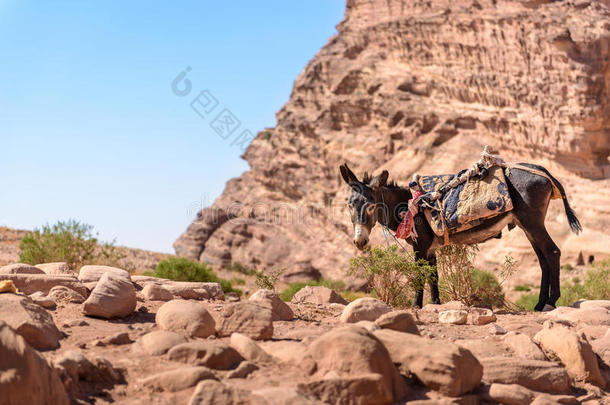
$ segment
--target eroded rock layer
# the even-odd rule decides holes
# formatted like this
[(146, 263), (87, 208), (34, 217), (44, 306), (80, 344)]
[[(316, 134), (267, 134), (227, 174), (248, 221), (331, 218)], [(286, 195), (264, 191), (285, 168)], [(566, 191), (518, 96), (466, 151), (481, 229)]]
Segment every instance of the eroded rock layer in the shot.
[[(285, 267), (287, 279), (318, 277), (345, 278), (347, 260), (356, 252), (351, 245), (351, 228), (345, 202), (348, 191), (338, 173), (338, 165), (347, 161), (357, 173), (388, 169), (395, 180), (406, 183), (413, 173), (450, 173), (474, 163), (485, 144), (490, 144), (508, 159), (543, 163), (562, 181), (586, 231), (579, 241), (570, 236), (561, 204), (553, 201), (549, 211), (549, 228), (568, 258), (582, 250), (598, 255), (610, 253), (607, 233), (610, 190), (610, 14), (608, 1), (448, 1), (348, 0), (344, 19), (337, 27), (338, 32), (315, 56), (296, 79), (290, 99), (277, 115), (277, 127), (260, 132), (244, 154), (252, 169), (227, 183), (225, 191), (210, 208), (204, 209), (174, 245), (177, 254), (222, 265), (237, 261), (262, 268)], [(527, 261), (534, 257), (524, 244), (525, 238), (516, 231), (502, 241), (493, 243), (485, 259), (492, 264), (499, 253), (511, 253)], [(375, 240), (382, 241), (379, 230)]]

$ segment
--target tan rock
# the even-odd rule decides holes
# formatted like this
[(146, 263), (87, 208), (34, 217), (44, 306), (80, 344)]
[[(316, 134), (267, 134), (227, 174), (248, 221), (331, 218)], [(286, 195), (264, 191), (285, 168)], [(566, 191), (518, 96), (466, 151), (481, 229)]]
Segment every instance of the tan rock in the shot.
[(38, 352), (28, 345), (25, 340), (4, 322), (0, 320), (0, 391), (3, 404), (14, 404), (45, 405), (49, 404), (62, 405), (68, 405), (70, 401), (64, 387), (57, 373)]
[(28, 297), (12, 294), (0, 294), (0, 319), (13, 329), (16, 333), (23, 337), (31, 346), (38, 350), (53, 349), (58, 348), (61, 335), (55, 324), (51, 315), (43, 308), (37, 305)]
[(549, 318), (561, 321), (567, 321), (575, 324), (579, 323), (591, 325), (599, 325), (610, 326), (610, 311), (602, 306), (578, 309), (577, 309), (551, 317)]
[[(351, 326), (334, 329), (315, 339), (309, 346), (305, 354), (303, 363), (315, 372), (314, 378), (323, 379), (331, 372), (339, 379), (351, 379), (352, 383), (344, 384), (336, 381), (335, 388), (320, 388), (321, 392), (342, 392), (352, 385), (361, 387), (358, 382), (359, 377), (367, 378), (370, 374), (380, 375), (375, 392), (383, 402), (402, 399), (406, 393), (406, 388), (393, 363), (389, 353), (382, 343), (371, 334), (362, 328)], [(370, 383), (364, 383), (365, 386), (370, 387)], [(355, 402), (361, 399), (354, 399)]]
[(130, 315), (135, 309), (137, 304), (135, 290), (133, 284), (124, 275), (118, 275), (114, 272), (104, 272), (95, 287), (83, 305), (83, 312), (85, 315), (104, 318), (108, 319), (113, 318), (120, 318)]
[(562, 362), (565, 366), (568, 373), (572, 378), (578, 381), (586, 381), (604, 387), (605, 381), (600, 372), (598, 365), (596, 356), (586, 338), (583, 334), (578, 334), (569, 328), (559, 323), (548, 320), (544, 324), (544, 328), (534, 336), (534, 341), (540, 345), (545, 351), (554, 353)]
[(599, 308), (603, 308), (607, 310), (610, 310), (610, 300), (579, 300), (575, 302), (573, 306), (576, 308), (584, 309)]
[(359, 321), (353, 324), (354, 326), (358, 326), (363, 328), (369, 332), (373, 332), (381, 328), (374, 322), (366, 320), (362, 320), (364, 321)]
[(159, 373), (145, 378), (141, 380), (141, 384), (152, 389), (154, 391), (158, 391), (177, 392), (194, 386), (199, 382), (203, 380), (217, 380), (217, 379), (212, 370), (206, 367), (198, 366), (192, 367), (183, 367)]
[(346, 306), (340, 317), (340, 321), (347, 323), (353, 323), (364, 320), (373, 321), (373, 322), (382, 315), (392, 311), (391, 307), (377, 299), (369, 297), (363, 297), (355, 300)]
[(107, 273), (111, 273), (119, 277), (122, 277), (130, 282), (131, 282), (131, 277), (129, 273), (125, 270), (114, 267), (109, 266), (97, 265), (84, 265), (79, 271), (78, 279), (84, 283), (95, 282), (99, 281), (103, 274)]
[(19, 290), (21, 293), (30, 294), (40, 291), (46, 294), (54, 287), (60, 285), (65, 286), (79, 293), (84, 296), (88, 296), (88, 290), (75, 276), (69, 275), (30, 274), (7, 274), (3, 275), (0, 275), (0, 280), (11, 280)]
[(514, 352), (517, 357), (525, 358), (535, 360), (546, 361), (547, 359), (544, 353), (530, 337), (521, 333), (509, 332), (504, 337), (504, 343)]
[(475, 307), (470, 309), (469, 319), (470, 317), (470, 323), (474, 325), (485, 325), (489, 323), (495, 322), (497, 318), (491, 309), (483, 308), (479, 308)]
[(50, 263), (46, 263), (38, 264), (35, 266), (37, 267), (47, 274), (72, 274), (72, 271), (68, 267), (67, 262), (54, 262)]
[(140, 349), (149, 355), (156, 356), (164, 354), (173, 347), (178, 345), (187, 341), (184, 336), (174, 332), (162, 330), (150, 332), (139, 338), (134, 347), (135, 350)]
[(384, 389), (383, 382), (383, 376), (379, 374), (362, 374), (351, 377), (318, 379), (307, 383), (299, 384), (298, 389), (308, 396), (315, 398), (327, 404), (380, 405), (393, 403), (392, 396)]
[(396, 330), (396, 331), (410, 333), (414, 334), (419, 335), (419, 331), (417, 327), (416, 322), (410, 311), (404, 310), (399, 311), (395, 311), (389, 312), (380, 316), (375, 322), (380, 328)]
[(161, 285), (157, 284), (150, 283), (145, 285), (141, 292), (146, 300), (159, 301), (169, 301), (173, 299), (173, 294), (167, 289)]
[(459, 325), (463, 325), (467, 323), (468, 316), (468, 312), (463, 310), (447, 310), (438, 312), (438, 319), (439, 323), (452, 324)]
[(431, 312), (438, 313), (444, 311), (453, 310), (468, 311), (468, 306), (459, 301), (450, 301), (443, 304), (428, 304), (423, 307), (421, 311), (427, 312)]
[(82, 295), (74, 290), (69, 288), (65, 286), (55, 286), (49, 291), (48, 296), (56, 302), (72, 303), (79, 304), (85, 302), (86, 298)]
[(236, 350), (220, 340), (205, 340), (201, 341), (195, 341), (179, 344), (168, 351), (167, 358), (172, 361), (176, 361), (201, 366), (205, 366), (213, 369), (226, 370), (232, 368), (241, 362), (243, 358)]
[(608, 329), (605, 335), (599, 339), (593, 341), (591, 345), (593, 350), (605, 364), (610, 369), (610, 329)]
[(4, 275), (9, 274), (45, 274), (45, 272), (39, 268), (28, 264), (20, 263), (14, 263), (16, 264), (11, 264), (0, 267), (0, 274)]
[(225, 305), (219, 316), (218, 322), (216, 329), (220, 336), (229, 336), (233, 333), (237, 332), (256, 340), (263, 339), (270, 339), (273, 335), (273, 318), (271, 304), (264, 302), (252, 302), (248, 301)]
[(216, 325), (214, 320), (207, 310), (202, 304), (183, 300), (172, 300), (162, 305), (157, 312), (155, 320), (158, 326), (164, 330), (182, 333), (192, 337), (200, 337), (205, 338), (215, 333)]
[(249, 301), (268, 301), (271, 305), (273, 321), (280, 321), (278, 320), (289, 321), (294, 319), (294, 313), (290, 307), (280, 298), (278, 294), (273, 291), (269, 290), (260, 289), (250, 296)]
[(251, 400), (253, 405), (319, 405), (319, 401), (308, 398), (295, 388), (289, 387), (267, 387), (253, 391)]
[(323, 286), (305, 286), (296, 293), (293, 297), (292, 302), (296, 304), (306, 303), (315, 304), (329, 304), (334, 303), (346, 305), (349, 303), (333, 290)]
[(254, 341), (248, 337), (239, 333), (232, 333), (230, 339), (231, 346), (244, 358), (254, 363), (269, 363), (273, 361), (273, 358)]
[(29, 298), (36, 304), (44, 308), (48, 309), (52, 309), (56, 307), (56, 304), (54, 300), (43, 293), (39, 291), (39, 292), (34, 293), (29, 295)]
[(184, 299), (197, 299), (199, 300), (211, 298), (211, 299), (224, 300), (224, 293), (220, 284), (213, 282), (187, 282), (169, 281), (163, 284), (173, 295), (178, 296)]
[(257, 365), (248, 361), (242, 361), (235, 369), (228, 372), (225, 378), (245, 378), (253, 372), (259, 369)]
[(556, 364), (551, 362), (517, 358), (513, 357), (489, 357), (480, 359), (484, 369), (483, 380), (489, 383), (516, 384), (523, 386), (532, 390), (544, 392), (559, 393), (567, 392), (570, 388), (570, 380), (568, 374), (565, 369)]
[(534, 392), (520, 385), (514, 384), (506, 384), (494, 383), (489, 386), (484, 395), (484, 397), (487, 401), (491, 401), (495, 403), (510, 405), (518, 405), (529, 404), (534, 400), (535, 396)]
[(273, 357), (279, 359), (280, 361), (292, 364), (298, 364), (305, 354), (307, 347), (305, 344), (299, 341), (287, 340), (271, 340), (269, 341), (264, 341), (260, 342), (260, 345), (263, 350)]
[(198, 383), (194, 392), (190, 399), (188, 405), (214, 405), (218, 404), (229, 405), (247, 405), (251, 404), (251, 395), (250, 391), (234, 388), (216, 381), (210, 380), (205, 380)]
[(393, 363), (398, 364), (401, 374), (406, 375), (413, 374), (429, 388), (438, 391), (447, 396), (459, 396), (476, 388), (480, 383), (483, 372), (483, 368), (477, 359), (466, 349), (454, 344), (446, 342), (442, 344), (413, 334), (403, 333), (387, 329), (380, 329), (373, 334), (385, 345), (389, 352)]

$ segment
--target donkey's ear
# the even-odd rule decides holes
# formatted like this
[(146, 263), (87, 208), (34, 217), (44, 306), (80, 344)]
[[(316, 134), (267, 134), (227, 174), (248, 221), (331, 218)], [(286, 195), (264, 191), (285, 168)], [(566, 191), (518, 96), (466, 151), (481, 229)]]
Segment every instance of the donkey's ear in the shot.
[(350, 170), (346, 163), (344, 163), (344, 164), (340, 166), (340, 170), (342, 177), (347, 184), (351, 185), (358, 182), (358, 180), (354, 173)]
[(370, 187), (374, 190), (376, 190), (384, 186), (386, 183), (388, 179), (389, 174), (387, 170), (383, 170), (382, 173), (372, 179), (370, 183)]

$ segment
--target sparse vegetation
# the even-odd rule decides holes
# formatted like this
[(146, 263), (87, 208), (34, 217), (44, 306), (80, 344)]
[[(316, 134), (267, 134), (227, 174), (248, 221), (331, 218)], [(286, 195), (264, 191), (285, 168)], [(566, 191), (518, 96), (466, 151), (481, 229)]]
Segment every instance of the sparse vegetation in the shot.
[(385, 249), (378, 247), (374, 247), (366, 253), (351, 260), (350, 270), (351, 274), (367, 278), (375, 295), (390, 306), (401, 308), (409, 306), (416, 290), (423, 287), (427, 278), (432, 274), (433, 269), (426, 260), (416, 260), (412, 254), (399, 252), (396, 244)]
[[(558, 306), (570, 306), (579, 299), (588, 299), (592, 300), (599, 299), (608, 299), (610, 296), (610, 258), (596, 263), (589, 269), (585, 275), (583, 284), (578, 277), (574, 277), (571, 282), (563, 282), (561, 289), (561, 296), (557, 303)], [(532, 311), (538, 300), (537, 294), (523, 294), (517, 302), (517, 305), (523, 309)]]
[(561, 269), (567, 271), (572, 271), (574, 269), (572, 265), (570, 264), (565, 264), (561, 266)]
[(520, 291), (527, 292), (531, 291), (531, 288), (529, 284), (521, 284), (523, 285), (518, 285), (514, 287), (514, 291)]
[(180, 281), (209, 282), (216, 282), (220, 284), (225, 293), (234, 292), (241, 294), (241, 290), (233, 288), (230, 281), (219, 278), (211, 267), (206, 264), (192, 261), (185, 258), (171, 257), (158, 263), (154, 273), (155, 278), (156, 277)]
[(512, 257), (507, 256), (500, 271), (501, 281), (491, 272), (476, 269), (473, 265), (478, 249), (476, 245), (471, 246), (459, 245), (448, 245), (437, 251), (437, 266), (440, 278), (439, 287), (442, 301), (458, 300), (469, 306), (476, 305), (490, 305), (494, 307), (506, 307), (511, 306), (505, 299), (502, 289), (502, 282), (515, 272), (516, 262)]
[(114, 246), (114, 242), (106, 243), (101, 243), (93, 232), (93, 226), (81, 223), (75, 220), (67, 221), (60, 221), (53, 225), (47, 224), (25, 235), (20, 242), (20, 262), (34, 265), (39, 263), (56, 262), (66, 262), (69, 269), (75, 272), (82, 266), (88, 264), (95, 264), (115, 266), (131, 271), (135, 269), (120, 261), (126, 257)]
[(225, 269), (241, 273), (245, 275), (254, 275), (258, 272), (256, 270), (248, 267), (237, 261), (234, 262), (233, 261), (230, 265), (226, 266), (225, 265)]
[(234, 277), (229, 280), (231, 284), (238, 285), (245, 285), (246, 283), (246, 281), (242, 278), (236, 277)]
[(255, 284), (259, 289), (265, 289), (275, 291), (277, 283), (282, 275), (285, 271), (285, 269), (272, 269), (267, 272), (263, 271), (255, 271), (255, 277), (256, 275)]

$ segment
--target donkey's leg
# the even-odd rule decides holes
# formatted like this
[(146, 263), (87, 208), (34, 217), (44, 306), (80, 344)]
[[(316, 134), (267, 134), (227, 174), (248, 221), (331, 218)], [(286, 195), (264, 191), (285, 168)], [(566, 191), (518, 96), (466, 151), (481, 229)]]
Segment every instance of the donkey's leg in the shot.
[(541, 276), (540, 287), (539, 300), (534, 309), (536, 311), (542, 311), (548, 300), (549, 296), (549, 290), (550, 284), (548, 267), (545, 256), (542, 251), (535, 242), (530, 239), (531, 244), (533, 249), (537, 256), (541, 270)]
[(438, 273), (436, 265), (436, 257), (434, 254), (427, 258), (429, 263), (434, 269), (432, 273), (428, 278), (428, 282), (430, 286), (431, 296), (431, 304), (440, 304), (439, 290), (438, 285)]
[[(423, 285), (418, 289), (416, 290), (415, 299), (412, 306), (415, 308), (422, 308), (423, 306), (424, 285)], [(416, 260), (427, 259), (423, 254), (421, 254), (419, 250), (415, 250), (415, 258)], [(413, 249), (416, 249), (415, 245)]]
[[(555, 308), (555, 305), (560, 296), (560, 260), (561, 252), (558, 246), (554, 242), (544, 226), (538, 229), (534, 232), (533, 236), (545, 259), (548, 277), (548, 286), (550, 283), (550, 293), (547, 297), (546, 304)], [(544, 309), (544, 305), (539, 310)], [(542, 289), (541, 291), (541, 298), (542, 296)]]

